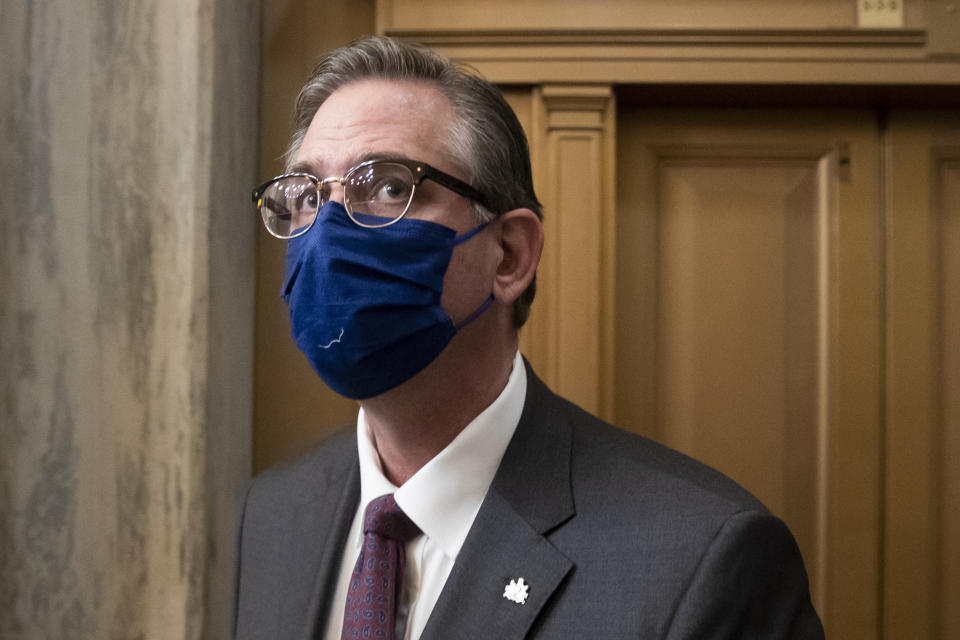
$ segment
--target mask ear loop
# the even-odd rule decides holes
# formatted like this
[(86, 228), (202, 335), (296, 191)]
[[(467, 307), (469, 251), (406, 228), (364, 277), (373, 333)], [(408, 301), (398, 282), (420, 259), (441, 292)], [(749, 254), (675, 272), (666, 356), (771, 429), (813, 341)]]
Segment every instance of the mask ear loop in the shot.
[(491, 306), (495, 299), (493, 294), (491, 293), (487, 299), (481, 304), (479, 308), (472, 313), (465, 319), (459, 323), (454, 327), (455, 331), (458, 331), (476, 319)]
[[(456, 332), (476, 319), (491, 306), (495, 299), (492, 292), (487, 299), (472, 313), (466, 318), (454, 327)], [(453, 244), (455, 246), (465, 242), (476, 235), (484, 229), (490, 223), (488, 221), (467, 232), (462, 235), (455, 238)]]
[(458, 245), (468, 240), (473, 237), (485, 228), (490, 222), (486, 222), (467, 232), (462, 235), (455, 237), (453, 243), (454, 246)]

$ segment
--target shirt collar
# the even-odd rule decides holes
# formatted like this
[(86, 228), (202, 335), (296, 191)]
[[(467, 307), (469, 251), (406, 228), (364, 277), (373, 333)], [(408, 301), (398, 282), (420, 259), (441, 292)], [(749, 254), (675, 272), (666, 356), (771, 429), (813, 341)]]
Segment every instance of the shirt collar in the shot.
[(394, 492), (396, 501), (412, 521), (452, 559), (456, 558), (484, 498), (521, 416), (526, 394), (527, 378), (522, 358), (517, 351), (507, 384), (496, 400), (472, 420), (451, 443), (419, 470), (398, 489), (383, 475), (378, 454), (372, 444), (362, 406), (359, 412), (357, 423), (358, 447), (361, 481), (361, 506), (381, 495)]

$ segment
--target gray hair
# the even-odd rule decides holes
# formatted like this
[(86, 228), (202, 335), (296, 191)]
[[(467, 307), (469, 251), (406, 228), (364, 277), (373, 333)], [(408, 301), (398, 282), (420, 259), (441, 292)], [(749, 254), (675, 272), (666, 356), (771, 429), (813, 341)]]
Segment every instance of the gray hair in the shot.
[[(297, 98), (294, 114), (294, 131), (285, 158), (288, 167), (292, 165), (315, 114), (324, 101), (338, 89), (361, 79), (405, 80), (428, 83), (438, 89), (451, 103), (455, 116), (449, 135), (449, 152), (466, 174), (465, 179), (483, 195), (494, 217), (517, 208), (528, 208), (542, 219), (542, 207), (534, 192), (527, 139), (515, 114), (498, 89), (471, 70), (419, 45), (387, 37), (370, 36), (329, 53), (315, 68)], [(534, 280), (513, 305), (513, 324), (518, 329), (526, 321), (536, 288)], [(479, 209), (481, 219), (486, 212)]]

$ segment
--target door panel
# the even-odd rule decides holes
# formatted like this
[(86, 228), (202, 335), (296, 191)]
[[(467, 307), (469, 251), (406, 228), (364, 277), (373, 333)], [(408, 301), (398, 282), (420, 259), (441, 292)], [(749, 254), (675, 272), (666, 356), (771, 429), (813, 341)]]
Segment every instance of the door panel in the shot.
[(940, 343), (940, 378), (941, 430), (940, 467), (942, 488), (939, 494), (938, 511), (941, 515), (939, 559), (938, 565), (943, 567), (937, 579), (940, 595), (941, 638), (960, 638), (960, 530), (960, 147), (952, 147), (937, 158), (935, 212), (941, 244), (939, 255), (940, 288), (939, 293), (941, 328), (939, 333)]
[(875, 637), (879, 582), (878, 573), (880, 494), (880, 257), (876, 125), (872, 112), (665, 110), (621, 109), (618, 114), (617, 211), (616, 420), (715, 466), (751, 490), (790, 525), (805, 557), (816, 603), (831, 637)]
[(942, 519), (939, 530), (938, 566), (943, 567), (938, 575), (939, 609), (941, 624), (940, 638), (960, 638), (960, 529), (960, 147), (952, 147), (936, 159), (936, 190), (935, 213), (941, 245), (939, 259), (940, 355), (940, 436), (942, 440), (939, 464), (941, 488), (937, 507)]
[(886, 169), (888, 306), (885, 446), (884, 583), (884, 637), (960, 638), (960, 467), (960, 316), (960, 117), (954, 111), (893, 111), (886, 131), (884, 163)]
[[(750, 160), (742, 156), (734, 161), (714, 164), (710, 159), (673, 159), (661, 165), (659, 191), (658, 273), (657, 435), (667, 443), (707, 462), (723, 465), (743, 483), (757, 488), (759, 497), (778, 514), (799, 501), (805, 508), (798, 510), (797, 523), (809, 524), (801, 514), (813, 514), (809, 469), (802, 469), (798, 479), (781, 470), (793, 459), (811, 462), (816, 450), (816, 331), (817, 225), (824, 212), (818, 210), (818, 160), (768, 162), (763, 158)], [(768, 482), (780, 476), (784, 482)]]

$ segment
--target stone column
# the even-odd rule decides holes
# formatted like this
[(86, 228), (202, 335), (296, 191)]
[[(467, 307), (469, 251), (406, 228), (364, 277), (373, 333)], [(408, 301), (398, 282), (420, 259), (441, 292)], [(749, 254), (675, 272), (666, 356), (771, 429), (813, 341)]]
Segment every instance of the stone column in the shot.
[(59, 0), (14, 2), (0, 4), (0, 445), (0, 639), (224, 638), (229, 632), (237, 512), (249, 473), (254, 215), (247, 194), (254, 181), (259, 3), (254, 0)]

